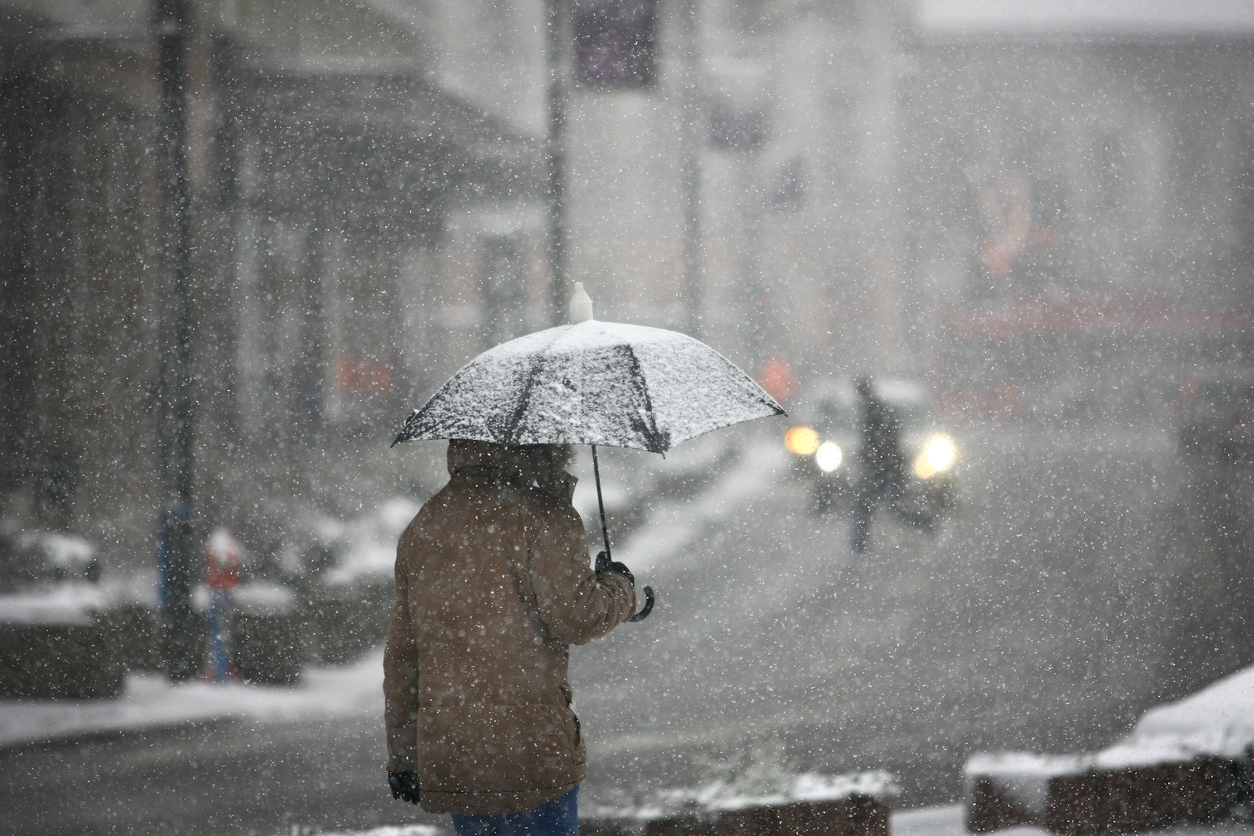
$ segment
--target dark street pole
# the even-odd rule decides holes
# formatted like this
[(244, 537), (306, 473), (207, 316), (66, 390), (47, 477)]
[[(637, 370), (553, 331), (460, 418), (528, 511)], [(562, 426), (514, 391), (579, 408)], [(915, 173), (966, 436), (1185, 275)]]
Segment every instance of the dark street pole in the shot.
[(548, 136), (547, 141), (550, 289), (550, 315), (553, 326), (565, 323), (569, 292), (567, 276), (567, 236), (565, 194), (565, 118), (564, 60), (568, 18), (564, 0), (547, 0), (547, 67), (549, 79), (548, 94)]
[(700, 338), (702, 334), (702, 311), (704, 299), (704, 281), (702, 260), (700, 135), (701, 115), (699, 111), (699, 81), (698, 0), (680, 0), (682, 58), (680, 76), (681, 137), (681, 170), (684, 222), (683, 273), (687, 332), (693, 337)]
[(192, 535), (193, 427), (194, 413), (190, 379), (192, 322), (189, 294), (189, 190), (186, 153), (186, 114), (187, 50), (190, 15), (188, 0), (154, 0), (154, 20), (160, 93), (159, 130), (159, 160), (161, 185), (162, 257), (165, 281), (163, 329), (160, 358), (158, 455), (163, 490), (158, 539), (158, 559), (161, 572), (161, 603), (167, 630), (167, 670), (172, 680), (184, 680), (196, 675), (199, 667), (200, 636), (192, 604), (192, 590), (199, 575)]

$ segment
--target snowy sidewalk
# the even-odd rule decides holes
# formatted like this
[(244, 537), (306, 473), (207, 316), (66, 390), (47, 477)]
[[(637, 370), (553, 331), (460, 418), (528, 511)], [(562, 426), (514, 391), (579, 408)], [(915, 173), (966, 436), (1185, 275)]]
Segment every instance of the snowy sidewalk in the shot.
[(295, 688), (197, 681), (174, 684), (160, 673), (133, 673), (128, 675), (124, 695), (114, 700), (34, 700), (0, 699), (0, 748), (85, 735), (167, 727), (226, 718), (269, 720), (370, 714), (383, 715), (382, 650), (377, 650), (348, 667), (309, 667), (304, 670), (302, 683)]

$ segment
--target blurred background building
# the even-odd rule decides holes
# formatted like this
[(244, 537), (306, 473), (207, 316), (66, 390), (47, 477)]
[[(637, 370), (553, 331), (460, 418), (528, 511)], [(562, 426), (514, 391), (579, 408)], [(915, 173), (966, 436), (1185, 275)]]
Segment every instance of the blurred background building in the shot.
[[(382, 453), (402, 417), (479, 349), (552, 323), (546, 140), (552, 121), (547, 26), (555, 7), (562, 32), (567, 276), (585, 282), (603, 318), (690, 329), (751, 371), (780, 356), (800, 379), (865, 370), (925, 378), (955, 415), (1016, 420), (1170, 420), (1180, 380), (1202, 369), (1250, 365), (1254, 243), (1254, 13), (1242, 6), (1104, 2), (1087, 15), (1066, 3), (976, 5), (940, 0), (571, 0), (553, 7), (542, 0), (305, 0), (283, 3), (208, 0), (191, 4), (186, 111), (198, 527), (229, 523), (255, 552), (279, 551), (295, 503), (335, 512), (369, 503), (380, 480), (418, 490), (440, 477), (437, 463)], [(160, 375), (167, 286), (163, 277), (157, 144), (160, 103), (152, 7), (132, 0), (0, 0), (0, 515), (27, 526), (75, 530), (100, 543), (108, 566), (148, 565), (159, 482), (155, 388)], [(625, 39), (648, 60), (618, 65), (611, 46)]]

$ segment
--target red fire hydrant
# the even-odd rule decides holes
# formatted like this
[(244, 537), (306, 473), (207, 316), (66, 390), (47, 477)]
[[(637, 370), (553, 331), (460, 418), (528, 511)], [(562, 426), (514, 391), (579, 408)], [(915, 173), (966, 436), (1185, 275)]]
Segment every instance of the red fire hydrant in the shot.
[(224, 618), (226, 609), (231, 601), (231, 592), (238, 586), (242, 557), (242, 547), (225, 528), (217, 528), (210, 536), (205, 550), (206, 566), (205, 581), (210, 593), (209, 610), (209, 658), (205, 677), (213, 681), (223, 681), (234, 677), (230, 659), (226, 626)]

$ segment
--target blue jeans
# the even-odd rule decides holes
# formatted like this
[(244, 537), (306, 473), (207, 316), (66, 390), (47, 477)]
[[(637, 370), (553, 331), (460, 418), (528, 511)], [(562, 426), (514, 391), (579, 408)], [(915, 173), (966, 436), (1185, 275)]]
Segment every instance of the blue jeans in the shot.
[(577, 787), (566, 794), (529, 812), (504, 815), (472, 815), (450, 814), (457, 836), (578, 836), (577, 797), (579, 788)]

